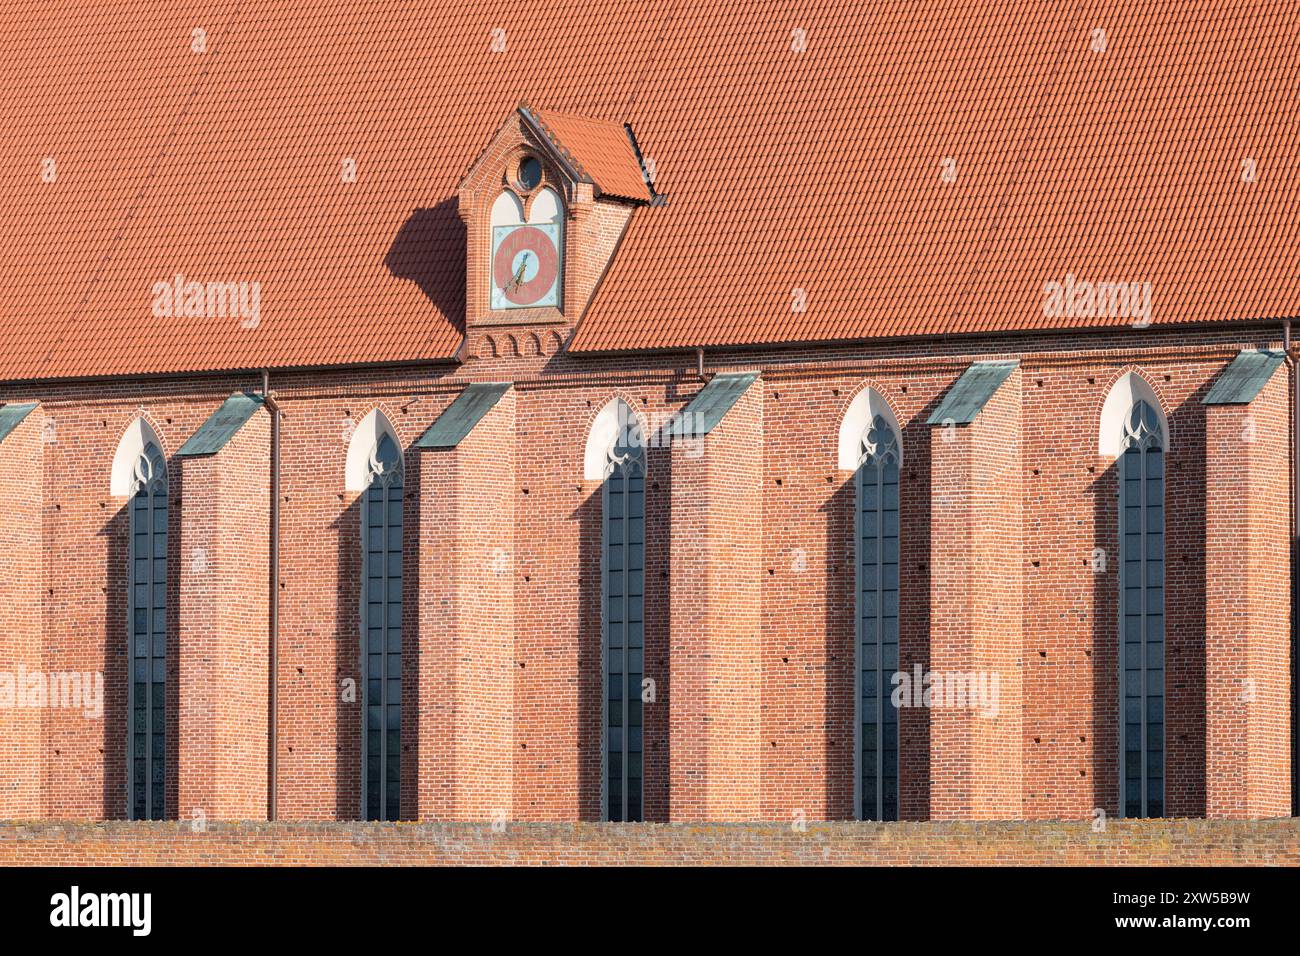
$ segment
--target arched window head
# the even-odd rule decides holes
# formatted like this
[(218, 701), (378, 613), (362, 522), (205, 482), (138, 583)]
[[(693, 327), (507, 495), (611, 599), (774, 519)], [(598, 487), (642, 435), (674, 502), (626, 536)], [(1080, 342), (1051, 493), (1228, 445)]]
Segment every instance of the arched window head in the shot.
[[(138, 489), (141, 475), (145, 476), (145, 480), (153, 480), (160, 473), (165, 474), (165, 457), (161, 451), (163, 444), (154, 430), (144, 418), (136, 418), (125, 430), (116, 449), (110, 471), (110, 492), (113, 497), (125, 498), (135, 494)], [(154, 449), (146, 461), (142, 462), (148, 448)]]
[(499, 226), (518, 225), (524, 223), (524, 212), (522, 203), (518, 196), (511, 190), (504, 190), (493, 203), (490, 215), (491, 226)]
[(639, 423), (634, 416), (629, 415), (622, 424), (609, 450), (605, 471), (607, 476), (621, 470), (633, 471), (637, 474), (644, 474), (645, 462), (645, 445)]
[(632, 457), (644, 471), (646, 434), (639, 419), (628, 404), (620, 399), (613, 399), (602, 408), (593, 421), (584, 452), (584, 480), (602, 481), (618, 463)]
[(165, 489), (166, 475), (166, 464), (161, 452), (155, 443), (149, 442), (141, 452), (135, 463), (131, 493), (136, 494), (143, 490), (153, 493), (161, 482)]
[(1134, 447), (1144, 450), (1151, 448), (1163, 448), (1163, 424), (1160, 416), (1150, 404), (1145, 401), (1138, 401), (1133, 406), (1125, 423), (1122, 444), (1124, 450)]
[(1158, 433), (1161, 437), (1161, 447), (1168, 451), (1170, 432), (1167, 421), (1158, 397), (1150, 383), (1139, 373), (1131, 371), (1121, 376), (1110, 389), (1104, 402), (1098, 426), (1098, 454), (1109, 459), (1117, 458), (1125, 449), (1128, 423), (1135, 408), (1140, 403), (1147, 407), (1154, 424), (1147, 426), (1147, 433)]
[(397, 443), (390, 434), (385, 432), (380, 437), (370, 457), (368, 473), (367, 486), (377, 482), (385, 486), (401, 483), (403, 465), (401, 451)]
[(895, 427), (881, 415), (876, 415), (862, 437), (861, 446), (860, 463), (887, 463), (898, 464), (900, 457), (899, 445)]
[(899, 439), (901, 432), (898, 421), (892, 410), (881, 394), (872, 388), (864, 388), (852, 400), (841, 422), (838, 440), (838, 468), (844, 471), (852, 471), (858, 468), (869, 440), (874, 452), (877, 443), (869, 438), (874, 429), (878, 436), (886, 433), (876, 425), (879, 421), (893, 437), (892, 451), (895, 463), (901, 465), (902, 451)]
[[(395, 430), (385, 415), (378, 409), (374, 409), (357, 424), (350, 438), (345, 461), (345, 491), (363, 492), (371, 483), (375, 475), (381, 473), (386, 459), (391, 466), (394, 459), (400, 466), (401, 458), (401, 444)], [(394, 452), (380, 452), (385, 436), (391, 442)]]
[(552, 188), (547, 187), (540, 190), (531, 200), (528, 217), (529, 223), (560, 223), (563, 215), (563, 205), (559, 195)]

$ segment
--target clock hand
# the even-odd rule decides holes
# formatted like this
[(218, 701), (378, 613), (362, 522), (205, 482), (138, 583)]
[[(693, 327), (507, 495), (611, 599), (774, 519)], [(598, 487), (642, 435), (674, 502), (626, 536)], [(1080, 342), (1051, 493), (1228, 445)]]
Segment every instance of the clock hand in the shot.
[(507, 286), (505, 291), (512, 291), (522, 285), (524, 273), (526, 269), (528, 261), (528, 255), (526, 252), (517, 271), (511, 281)]

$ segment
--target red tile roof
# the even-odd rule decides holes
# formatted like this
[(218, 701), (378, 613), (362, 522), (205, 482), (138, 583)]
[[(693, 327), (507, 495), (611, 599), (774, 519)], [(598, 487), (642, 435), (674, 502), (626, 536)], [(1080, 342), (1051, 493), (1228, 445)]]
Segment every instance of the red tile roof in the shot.
[(652, 194), (641, 169), (640, 162), (624, 127), (617, 124), (551, 111), (525, 109), (526, 115), (535, 121), (552, 145), (583, 173), (595, 183), (599, 194), (644, 201), (652, 200)]
[[(454, 204), (455, 185), (516, 103), (598, 121), (605, 134), (555, 132), (605, 190), (630, 189), (623, 173), (606, 172), (613, 130), (630, 121), (667, 205), (637, 209), (611, 269), (578, 328), (575, 349), (611, 350), (1042, 328), (1130, 321), (1044, 317), (1043, 283), (1078, 279), (1151, 282), (1154, 324), (1300, 315), (1298, 115), (1300, 21), (1290, 0), (1087, 0), (1078, 6), (1007, 0), (811, 2), (785, 13), (757, 0), (632, 5), (616, 0), (505, 2), (146, 0), (105, 4), (10, 0), (0, 23), (0, 329), (0, 379), (450, 358), (459, 344), (465, 293), (464, 232)], [(261, 321), (153, 316), (152, 287), (178, 273), (200, 281), (261, 282)]]

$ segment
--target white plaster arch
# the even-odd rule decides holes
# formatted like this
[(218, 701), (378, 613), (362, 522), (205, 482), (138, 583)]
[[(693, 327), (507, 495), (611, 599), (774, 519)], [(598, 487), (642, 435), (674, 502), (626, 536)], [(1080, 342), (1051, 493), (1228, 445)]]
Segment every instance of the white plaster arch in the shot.
[(1171, 441), (1169, 425), (1163, 406), (1150, 383), (1137, 371), (1129, 371), (1122, 375), (1112, 386), (1103, 404), (1098, 426), (1098, 455), (1113, 459), (1119, 456), (1124, 435), (1124, 425), (1126, 417), (1137, 401), (1146, 401), (1155, 411), (1161, 425), (1164, 449), (1168, 451)]
[(151, 442), (165, 453), (163, 444), (152, 426), (140, 416), (130, 423), (119, 441), (112, 463), (110, 478), (110, 494), (114, 497), (129, 497), (134, 483), (134, 472), (135, 466), (146, 445)]
[(558, 223), (562, 221), (563, 204), (558, 194), (549, 187), (544, 187), (530, 201), (528, 213), (528, 223)]
[(850, 403), (840, 425), (838, 441), (838, 469), (852, 471), (857, 470), (862, 451), (861, 440), (864, 433), (876, 416), (880, 415), (893, 429), (898, 440), (899, 465), (902, 465), (902, 431), (897, 419), (885, 398), (872, 387), (862, 388)]
[(503, 190), (493, 203), (490, 215), (490, 222), (491, 226), (523, 224), (524, 220), (524, 213), (523, 206), (518, 196), (512, 190)]
[(645, 435), (644, 425), (627, 400), (617, 397), (607, 402), (596, 415), (590, 428), (585, 448), (583, 474), (584, 480), (604, 481), (610, 451), (618, 438), (623, 424), (629, 421), (635, 422)]
[(353, 431), (348, 446), (345, 464), (345, 490), (351, 492), (362, 492), (367, 488), (372, 452), (377, 448), (381, 435), (388, 434), (399, 450), (403, 446), (394, 428), (386, 416), (377, 408), (366, 415)]

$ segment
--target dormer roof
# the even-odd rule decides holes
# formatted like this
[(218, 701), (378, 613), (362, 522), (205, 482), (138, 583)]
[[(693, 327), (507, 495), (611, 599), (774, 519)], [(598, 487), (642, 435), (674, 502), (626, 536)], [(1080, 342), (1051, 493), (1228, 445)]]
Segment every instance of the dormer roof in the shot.
[(580, 180), (594, 185), (596, 195), (648, 202), (654, 197), (636, 148), (630, 126), (551, 110), (537, 110), (522, 105), (519, 112), (528, 125), (551, 147), (558, 161), (569, 166)]

